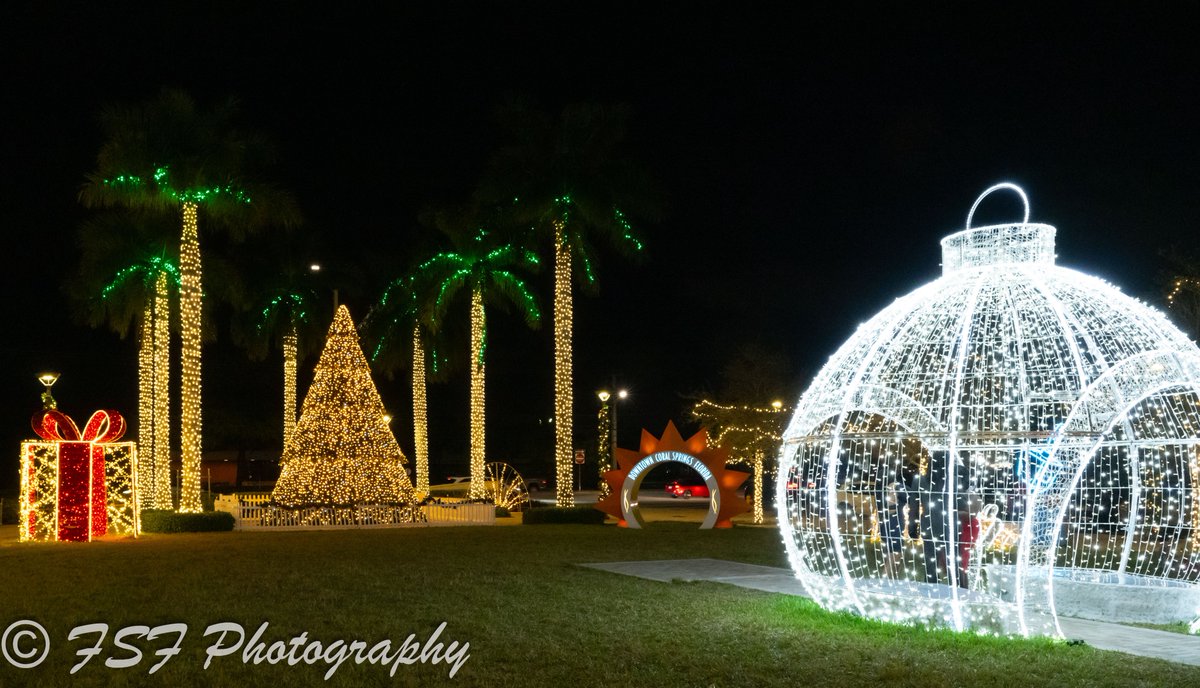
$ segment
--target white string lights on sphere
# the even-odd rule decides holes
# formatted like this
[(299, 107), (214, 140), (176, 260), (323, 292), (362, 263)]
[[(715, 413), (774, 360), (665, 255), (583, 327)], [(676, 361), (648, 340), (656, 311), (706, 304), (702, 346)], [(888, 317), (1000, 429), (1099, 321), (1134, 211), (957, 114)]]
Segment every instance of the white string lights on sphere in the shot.
[[(1154, 624), (1191, 621), (1200, 599), (1200, 350), (1158, 311), (1097, 278), (1055, 265), (1054, 227), (1029, 222), (1029, 203), (1020, 188), (1006, 183), (989, 188), (972, 206), (965, 229), (941, 240), (943, 276), (899, 299), (866, 323), (833, 355), (802, 396), (783, 438), (776, 485), (783, 538), (795, 573), (822, 606), (891, 621), (935, 624), (980, 632), (1060, 635), (1059, 615)], [(996, 190), (1014, 191), (1026, 207), (1020, 223), (972, 227), (973, 213), (984, 198)]]

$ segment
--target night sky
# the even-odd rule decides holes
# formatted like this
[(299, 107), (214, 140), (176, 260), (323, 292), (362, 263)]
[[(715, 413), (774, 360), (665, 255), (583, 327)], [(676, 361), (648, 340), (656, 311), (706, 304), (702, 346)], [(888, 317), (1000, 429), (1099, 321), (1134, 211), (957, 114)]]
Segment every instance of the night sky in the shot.
[[(1196, 251), (1200, 193), (1200, 60), (1188, 22), (1171, 14), (1131, 15), (1089, 5), (1081, 15), (1002, 3), (865, 6), (836, 15), (755, 13), (734, 5), (691, 3), (653, 11), (616, 4), (505, 5), (492, 10), (441, 2), (438, 10), (363, 9), (352, 3), (324, 4), (312, 12), (277, 3), (204, 4), (203, 10), (109, 3), (56, 10), (8, 9), (0, 39), (3, 70), (0, 223), (11, 249), (3, 302), (6, 335), (0, 365), (0, 486), (15, 483), (17, 450), (41, 391), (33, 376), (44, 368), (59, 370), (59, 407), (80, 419), (101, 406), (136, 412), (136, 344), (73, 322), (61, 284), (79, 262), (74, 233), (89, 213), (76, 200), (102, 141), (96, 115), (104, 104), (152, 98), (163, 86), (186, 89), (203, 105), (232, 94), (242, 102), (242, 124), (271, 135), (281, 154), (272, 179), (295, 193), (317, 245), (311, 258), (331, 267), (340, 295), (356, 319), (429, 242), (417, 216), (424, 208), (468, 199), (500, 137), (493, 113), (506, 98), (522, 95), (552, 112), (573, 101), (626, 102), (633, 110), (628, 140), (668, 201), (660, 221), (635, 221), (648, 248), (638, 264), (601, 253), (597, 296), (576, 296), (576, 431), (580, 447), (593, 441), (597, 390), (615, 381), (632, 392), (621, 412), (621, 445), (634, 446), (641, 426), (659, 432), (668, 420), (687, 422), (688, 395), (721, 388), (721, 369), (745, 343), (784, 355), (791, 369), (779, 385), (790, 405), (852, 329), (890, 301), (939, 275), (939, 238), (960, 228), (977, 193), (996, 181), (1016, 181), (1030, 194), (1033, 220), (1057, 226), (1059, 263), (1099, 275), (1147, 301), (1161, 302), (1165, 254)], [(491, 315), (488, 378), (489, 457), (551, 476), (552, 363), (550, 330), (528, 331), (514, 316)], [(251, 363), (229, 342), (227, 322), (220, 322), (216, 342), (205, 347), (205, 449), (221, 420), (240, 417), (273, 431), (279, 422), (279, 357)], [(462, 373), (430, 390), (434, 461), (447, 473), (466, 470), (467, 380)], [(378, 384), (403, 449), (412, 455), (410, 393), (403, 372)], [(1019, 218), (1015, 199), (1000, 194), (981, 207), (977, 225)], [(550, 270), (533, 278), (548, 316)], [(312, 357), (301, 367), (301, 391), (311, 379)], [(204, 248), (238, 251), (217, 239)]]

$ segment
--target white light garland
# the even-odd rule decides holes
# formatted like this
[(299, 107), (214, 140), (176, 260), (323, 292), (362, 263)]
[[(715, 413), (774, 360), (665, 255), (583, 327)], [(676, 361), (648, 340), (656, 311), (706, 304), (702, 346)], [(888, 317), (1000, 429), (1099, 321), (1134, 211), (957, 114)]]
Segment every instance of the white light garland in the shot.
[[(942, 239), (943, 277), (897, 300), (865, 324), (835, 353), (802, 397), (784, 437), (776, 486), (783, 536), (793, 568), (821, 605), (887, 620), (931, 622), (963, 630), (1028, 634), (1058, 634), (1057, 614), (1111, 618), (1123, 600), (1137, 599), (1142, 621), (1191, 620), (1200, 592), (1200, 350), (1159, 312), (1098, 279), (1054, 264), (1054, 227), (1028, 223), (1028, 201), (1017, 186), (1003, 183), (987, 190), (971, 208), (966, 229)], [(1021, 223), (974, 228), (969, 225), (982, 198), (999, 189), (1017, 191), (1026, 207)]]

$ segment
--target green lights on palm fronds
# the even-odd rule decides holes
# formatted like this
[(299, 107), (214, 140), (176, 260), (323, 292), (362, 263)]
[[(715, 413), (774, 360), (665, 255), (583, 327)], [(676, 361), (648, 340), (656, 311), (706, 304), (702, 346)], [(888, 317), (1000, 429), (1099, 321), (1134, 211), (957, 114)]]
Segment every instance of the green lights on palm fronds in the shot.
[[(178, 202), (204, 204), (219, 196), (226, 196), (235, 201), (245, 204), (251, 204), (251, 197), (241, 189), (231, 184), (192, 188), (180, 190), (173, 187), (170, 182), (168, 166), (159, 166), (152, 176), (154, 188), (160, 193)], [(147, 184), (140, 175), (123, 174), (101, 180), (103, 185), (118, 188), (131, 189), (146, 188)]]

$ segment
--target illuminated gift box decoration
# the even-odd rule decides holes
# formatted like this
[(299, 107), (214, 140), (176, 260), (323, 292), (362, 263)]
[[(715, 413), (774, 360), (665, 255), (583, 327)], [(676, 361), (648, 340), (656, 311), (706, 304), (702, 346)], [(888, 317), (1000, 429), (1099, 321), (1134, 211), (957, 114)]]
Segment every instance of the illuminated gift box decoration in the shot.
[[(1200, 595), (1200, 349), (1158, 311), (1097, 278), (1055, 265), (1054, 227), (1030, 222), (1026, 195), (1009, 183), (986, 190), (969, 212), (965, 229), (942, 239), (942, 277), (893, 302), (867, 322), (835, 353), (803, 394), (783, 439), (777, 485), (780, 524), (792, 568), (821, 605), (890, 621), (928, 623), (985, 632), (1062, 635), (1058, 615), (1166, 624), (1194, 618)], [(1017, 192), (1026, 207), (1022, 222), (972, 228), (972, 215), (983, 197), (1000, 188)]]
[(140, 529), (137, 499), (136, 444), (132, 442), (117, 442), (127, 429), (123, 418), (118, 412), (101, 410), (94, 413), (81, 433), (71, 418), (56, 410), (44, 410), (32, 418), (33, 429), (43, 441), (22, 442), (20, 465), (21, 481), (19, 521), (19, 537), (20, 541), (35, 540), (86, 541), (112, 531), (137, 535)]

